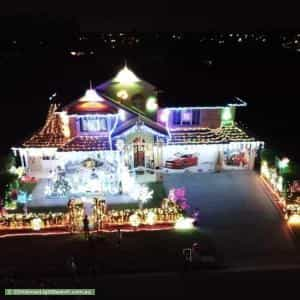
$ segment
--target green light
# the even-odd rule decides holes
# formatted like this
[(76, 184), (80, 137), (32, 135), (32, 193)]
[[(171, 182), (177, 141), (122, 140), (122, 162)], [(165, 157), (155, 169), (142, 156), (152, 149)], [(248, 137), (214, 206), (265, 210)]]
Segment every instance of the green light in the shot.
[(227, 107), (223, 109), (222, 114), (222, 121), (226, 122), (231, 121), (232, 121), (232, 116), (231, 109), (228, 107)]
[(152, 96), (148, 98), (146, 103), (146, 107), (147, 111), (152, 112), (156, 111), (158, 107), (157, 100), (155, 97)]
[(288, 158), (284, 158), (278, 162), (278, 166), (280, 169), (284, 169), (288, 167), (289, 163), (289, 159)]

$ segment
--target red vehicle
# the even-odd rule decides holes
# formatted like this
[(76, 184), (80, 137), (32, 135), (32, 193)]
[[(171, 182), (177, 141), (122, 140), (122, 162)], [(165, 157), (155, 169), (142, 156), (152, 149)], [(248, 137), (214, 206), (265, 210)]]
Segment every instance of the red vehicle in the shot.
[(181, 169), (192, 166), (196, 166), (198, 163), (198, 157), (195, 156), (191, 154), (185, 154), (187, 155), (182, 155), (179, 157), (175, 158), (171, 160), (167, 160), (166, 163), (166, 168), (175, 169)]
[(244, 166), (248, 164), (248, 163), (245, 153), (235, 153), (237, 154), (233, 154), (228, 160), (227, 163), (228, 165), (239, 166)]

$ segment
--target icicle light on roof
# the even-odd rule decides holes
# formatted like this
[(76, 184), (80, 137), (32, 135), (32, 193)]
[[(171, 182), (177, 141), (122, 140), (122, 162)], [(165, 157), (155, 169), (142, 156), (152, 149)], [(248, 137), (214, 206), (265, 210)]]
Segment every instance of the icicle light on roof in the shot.
[(94, 89), (90, 89), (86, 90), (85, 94), (81, 99), (80, 97), (80, 101), (92, 102), (96, 102), (103, 101), (103, 99), (98, 95)]

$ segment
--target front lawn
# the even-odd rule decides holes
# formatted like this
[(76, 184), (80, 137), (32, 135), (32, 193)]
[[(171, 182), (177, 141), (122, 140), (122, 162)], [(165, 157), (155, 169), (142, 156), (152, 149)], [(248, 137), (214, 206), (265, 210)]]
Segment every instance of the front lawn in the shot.
[[(149, 189), (154, 191), (152, 199), (146, 203), (144, 205), (145, 208), (151, 208), (160, 207), (162, 202), (163, 198), (167, 197), (167, 194), (164, 187), (162, 182), (151, 182), (146, 184), (149, 188)], [(117, 210), (126, 209), (136, 209), (139, 207), (139, 203), (135, 202), (131, 203), (126, 203), (108, 204), (108, 209), (113, 209)]]
[(110, 273), (162, 271), (180, 271), (183, 263), (182, 254), (182, 248), (191, 247), (194, 242), (208, 243), (209, 238), (203, 233), (195, 229), (190, 231), (180, 231), (170, 230), (166, 231), (138, 232), (123, 233), (122, 243), (119, 248), (117, 244), (117, 233), (108, 233), (95, 235), (94, 242), (90, 243), (83, 239), (82, 235), (51, 236), (47, 237), (25, 237), (0, 239), (1, 258), (0, 263), (0, 270), (2, 278), (6, 276), (9, 271), (16, 273), (19, 278), (31, 276), (63, 276), (67, 275), (66, 264), (68, 257), (74, 256), (79, 268), (80, 273), (85, 274), (91, 265), (95, 266), (100, 273)]

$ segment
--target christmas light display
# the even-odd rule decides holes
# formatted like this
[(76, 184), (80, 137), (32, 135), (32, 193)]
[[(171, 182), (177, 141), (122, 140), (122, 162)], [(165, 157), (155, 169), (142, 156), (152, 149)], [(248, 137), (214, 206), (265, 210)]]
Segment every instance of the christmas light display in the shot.
[(162, 123), (166, 123), (168, 121), (169, 115), (169, 111), (168, 109), (164, 109), (160, 112), (159, 119)]
[(129, 96), (126, 90), (121, 90), (117, 92), (117, 97), (118, 97), (124, 100), (128, 99)]
[(169, 190), (169, 194), (168, 197), (170, 200), (175, 202), (182, 210), (185, 210), (190, 207), (189, 206), (187, 202), (186, 194), (186, 190), (183, 186), (182, 188), (174, 188)]
[(149, 211), (146, 216), (146, 221), (145, 219), (146, 224), (150, 225), (154, 225), (155, 224), (157, 220), (157, 216), (156, 215), (153, 211)]
[(15, 174), (17, 175), (19, 179), (23, 177), (22, 176), (25, 174), (25, 170), (24, 167), (17, 167), (17, 168), (14, 166), (12, 166), (9, 171), (10, 173)]
[(222, 123), (223, 121), (225, 125), (226, 124), (230, 122), (232, 122), (232, 113), (230, 108), (228, 107), (227, 107), (223, 109), (222, 114)]
[(95, 90), (93, 89), (88, 89), (87, 91), (86, 89), (85, 95), (79, 99), (79, 101), (84, 102), (100, 102), (104, 101), (104, 99), (100, 97), (99, 96)]
[(114, 79), (112, 80), (115, 82), (117, 82), (121, 84), (128, 85), (135, 83), (139, 81), (140, 81), (138, 77), (129, 69), (128, 70), (127, 66), (124, 66), (124, 68), (118, 72), (118, 73)]
[(41, 219), (39, 218), (34, 218), (31, 222), (31, 226), (32, 230), (37, 231), (41, 230), (42, 226), (43, 228), (43, 223)]
[(149, 189), (146, 185), (142, 184), (138, 184), (137, 182), (131, 181), (130, 180), (130, 184), (131, 186), (129, 190), (129, 196), (133, 199), (140, 202), (140, 207), (142, 207), (144, 203), (145, 203), (152, 198), (154, 190), (149, 190)]
[[(262, 143), (258, 142), (245, 131), (238, 127), (234, 121), (236, 107), (247, 106), (245, 102), (238, 98), (223, 101), (224, 105), (189, 107), (184, 106), (159, 108), (158, 103), (159, 96), (157, 88), (136, 76), (126, 65), (114, 78), (98, 86), (94, 90), (91, 85), (82, 97), (64, 106), (54, 102), (52, 94), (49, 109), (45, 125), (28, 139), (19, 148), (13, 148), (14, 154), (19, 156), (22, 165), (28, 177), (34, 177), (38, 180), (43, 179), (38, 184), (44, 187), (44, 192), (48, 199), (67, 199), (71, 197), (97, 196), (111, 194), (125, 193), (135, 201), (139, 201), (140, 207), (153, 196), (153, 192), (145, 186), (137, 184), (131, 173), (136, 166), (153, 169), (164, 166), (166, 161), (166, 154), (180, 152), (186, 148), (198, 155), (215, 149), (206, 147), (206, 145), (217, 145), (221, 157), (227, 149), (235, 148), (256, 150)], [(101, 164), (88, 168), (80, 166), (81, 162), (90, 157), (94, 158), (98, 155), (102, 156), (98, 160)], [(279, 191), (283, 189), (281, 179), (273, 176), (270, 180)], [(180, 112), (180, 122), (173, 122), (175, 111)], [(19, 201), (24, 202), (27, 195), (20, 194)], [(207, 155), (211, 161), (215, 163), (215, 155)]]
[(125, 121), (126, 119), (126, 111), (122, 109), (120, 109), (119, 112), (119, 116), (121, 121)]
[(158, 108), (157, 100), (156, 98), (152, 96), (153, 97), (149, 97), (147, 100), (146, 105), (146, 109), (150, 112), (155, 112)]
[(288, 158), (284, 158), (280, 160), (279, 159), (278, 166), (280, 169), (284, 169), (288, 167), (290, 160)]
[(136, 227), (138, 227), (140, 225), (141, 221), (141, 220), (138, 214), (134, 213), (136, 214), (132, 214), (129, 218), (129, 221), (131, 225), (131, 226)]
[(83, 198), (71, 199), (68, 202), (68, 213), (46, 213), (34, 214), (30, 213), (26, 214), (10, 214), (0, 217), (0, 238), (3, 231), (12, 230), (29, 230), (38, 231), (44, 229), (46, 235), (48, 230), (61, 228), (61, 233), (67, 230), (70, 232), (82, 232), (82, 223), (84, 215), (88, 215), (91, 230), (111, 231), (115, 230), (121, 226), (127, 230), (139, 227), (149, 230), (153, 230), (172, 229), (171, 225), (177, 223), (176, 228), (187, 228), (188, 220), (184, 221), (176, 222), (182, 218), (182, 209), (173, 201), (169, 199), (163, 199), (162, 204), (160, 208), (131, 209), (113, 210), (107, 210), (106, 201), (101, 198), (81, 197)]
[(186, 218), (182, 217), (178, 219), (175, 224), (174, 228), (180, 230), (190, 230), (194, 228), (193, 222), (194, 224), (195, 220), (192, 218)]
[(271, 185), (274, 190), (274, 191), (282, 193), (283, 191), (283, 186), (284, 184), (283, 177), (279, 175), (276, 169), (276, 168), (269, 167), (267, 162), (266, 161), (262, 161), (261, 166), (261, 174)]
[(300, 224), (300, 215), (298, 214), (293, 214), (295, 215), (291, 215), (288, 219), (288, 223), (291, 225), (295, 226), (299, 226)]

